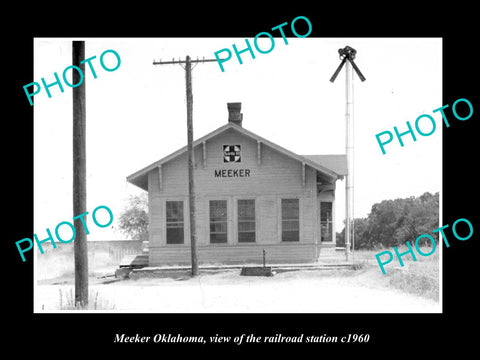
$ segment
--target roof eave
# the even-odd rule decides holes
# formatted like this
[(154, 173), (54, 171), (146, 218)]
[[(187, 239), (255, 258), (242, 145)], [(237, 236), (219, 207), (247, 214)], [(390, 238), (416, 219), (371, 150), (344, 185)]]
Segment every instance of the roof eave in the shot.
[[(291, 157), (304, 164), (309, 166), (318, 171), (322, 172), (333, 180), (339, 179), (343, 179), (343, 175), (337, 173), (301, 155), (292, 152), (242, 127), (233, 123), (229, 122), (204, 136), (198, 139), (193, 142), (193, 147), (197, 146), (210, 138), (215, 136), (225, 131), (230, 128), (232, 128), (240, 132), (246, 136), (250, 137), (274, 149), (287, 156)], [(145, 186), (145, 180), (144, 176), (148, 176), (148, 172), (175, 158), (188, 150), (186, 145), (178, 150), (159, 160), (127, 176), (127, 181), (145, 190), (148, 188), (148, 180)]]
[[(188, 146), (185, 146), (157, 161), (133, 173), (127, 177), (127, 181), (134, 184), (135, 177), (136, 178), (146, 174), (152, 170), (156, 168), (178, 156), (187, 151)], [(204, 136), (198, 139), (193, 142), (193, 147), (197, 146), (207, 139), (216, 135), (224, 131), (229, 127), (240, 127), (231, 123), (227, 123), (227, 124)]]

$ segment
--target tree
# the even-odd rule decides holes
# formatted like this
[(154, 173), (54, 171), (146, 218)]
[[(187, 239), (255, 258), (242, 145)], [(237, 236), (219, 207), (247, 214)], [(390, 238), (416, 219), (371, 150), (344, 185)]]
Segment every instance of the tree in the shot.
[[(439, 193), (432, 194), (427, 192), (418, 197), (412, 196), (408, 198), (382, 201), (373, 205), (370, 214), (365, 218), (355, 219), (355, 249), (372, 249), (380, 247), (390, 247), (402, 245), (409, 241), (413, 244), (417, 237), (423, 234), (430, 234), (438, 243), (438, 234), (432, 234), (432, 230), (439, 228)], [(337, 233), (337, 245), (344, 246), (344, 229), (341, 233)], [(428, 239), (423, 238), (420, 242), (420, 246), (430, 243)]]
[(354, 226), (355, 235), (354, 240), (355, 249), (357, 249), (368, 248), (368, 244), (371, 242), (371, 238), (369, 233), (368, 230), (368, 218), (358, 218), (360, 219), (355, 219)]
[(144, 193), (140, 195), (130, 196), (128, 199), (128, 204), (124, 210), (120, 215), (118, 219), (118, 225), (122, 233), (134, 240), (139, 240), (144, 241), (148, 240), (148, 195)]
[[(405, 205), (403, 213), (402, 226), (399, 226), (397, 239), (396, 243), (404, 243), (408, 240), (412, 240), (415, 241), (417, 237), (423, 234), (429, 234), (438, 242), (438, 233), (432, 234), (432, 230), (433, 230), (439, 227), (439, 194), (437, 193), (433, 195), (427, 192), (419, 197), (410, 199)], [(419, 245), (424, 245), (430, 241), (424, 238)]]
[[(369, 243), (370, 239), (368, 232), (367, 233), (368, 227), (368, 218), (354, 218), (354, 247), (356, 250), (369, 247)], [(336, 233), (336, 245), (340, 247), (345, 247), (345, 228), (339, 233)]]

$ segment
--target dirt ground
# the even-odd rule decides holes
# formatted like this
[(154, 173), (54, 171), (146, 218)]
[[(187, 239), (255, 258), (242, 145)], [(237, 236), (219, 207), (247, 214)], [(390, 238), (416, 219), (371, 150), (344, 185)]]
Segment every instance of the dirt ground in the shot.
[[(379, 313), (441, 313), (441, 303), (422, 297), (405, 293), (390, 286), (378, 269), (368, 267), (360, 270), (305, 270), (280, 272), (271, 277), (240, 276), (240, 270), (235, 269), (212, 272), (201, 272), (197, 278), (191, 278), (186, 271), (172, 274), (162, 278), (148, 278), (117, 280), (111, 277), (100, 279), (98, 275), (90, 279), (89, 286), (91, 297), (90, 304), (94, 303), (98, 310), (84, 310), (82, 311), (180, 313)], [(38, 281), (34, 291), (35, 302), (34, 306), (35, 312), (58, 312), (62, 301), (63, 306), (72, 297), (73, 278), (66, 276), (58, 278)]]

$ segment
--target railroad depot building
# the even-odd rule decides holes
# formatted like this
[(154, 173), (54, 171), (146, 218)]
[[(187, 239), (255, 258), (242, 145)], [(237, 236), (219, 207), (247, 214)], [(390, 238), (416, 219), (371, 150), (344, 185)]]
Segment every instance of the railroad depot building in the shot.
[[(347, 174), (346, 155), (298, 155), (245, 129), (242, 125), (241, 103), (228, 103), (229, 116), (226, 124), (194, 142), (195, 215), (198, 263), (206, 264), (262, 263), (264, 249), (268, 263), (300, 263), (317, 261), (323, 247), (335, 247), (335, 183)], [(186, 146), (177, 151), (128, 176), (127, 181), (148, 192), (149, 208), (149, 239), (148, 266), (191, 264), (188, 188), (188, 155)]]

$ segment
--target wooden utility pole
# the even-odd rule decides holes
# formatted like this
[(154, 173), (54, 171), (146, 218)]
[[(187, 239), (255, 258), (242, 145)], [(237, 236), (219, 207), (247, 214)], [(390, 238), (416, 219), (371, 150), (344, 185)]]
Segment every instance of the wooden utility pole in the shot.
[(179, 60), (153, 62), (154, 65), (175, 64), (185, 64), (186, 80), (187, 117), (187, 138), (188, 143), (187, 147), (188, 153), (188, 174), (189, 206), (190, 237), (191, 245), (191, 252), (192, 276), (198, 276), (197, 241), (196, 231), (195, 210), (195, 201), (194, 178), (193, 138), (193, 99), (191, 75), (191, 63), (212, 62), (217, 61), (217, 59), (213, 59), (191, 60), (187, 54), (185, 61)]
[(187, 124), (188, 172), (189, 194), (189, 215), (191, 238), (191, 254), (192, 276), (196, 276), (198, 272), (197, 243), (196, 232), (195, 209), (195, 196), (193, 172), (194, 172), (193, 145), (193, 98), (191, 78), (191, 61), (189, 56), (187, 54), (185, 63), (186, 81), (187, 116)]
[[(86, 213), (86, 113), (85, 90), (85, 65), (80, 63), (85, 59), (85, 45), (84, 41), (72, 41), (72, 64), (80, 68), (83, 74), (73, 71), (73, 84), (81, 84), (73, 89), (73, 217)], [(86, 232), (80, 218), (74, 221), (74, 225), (76, 234), (74, 242), (75, 284), (75, 305), (86, 306), (88, 303), (88, 261), (87, 238)]]
[(345, 253), (347, 262), (350, 249), (351, 242), (353, 250), (354, 248), (354, 174), (354, 150), (353, 105), (353, 68), (363, 83), (366, 80), (354, 61), (356, 54), (356, 50), (347, 45), (345, 48), (338, 50), (341, 62), (330, 80), (333, 83), (344, 65), (346, 64), (346, 82), (345, 86), (346, 108), (345, 112), (346, 126), (346, 144), (347, 166), (346, 184), (345, 188), (346, 192), (346, 206), (345, 237)]

